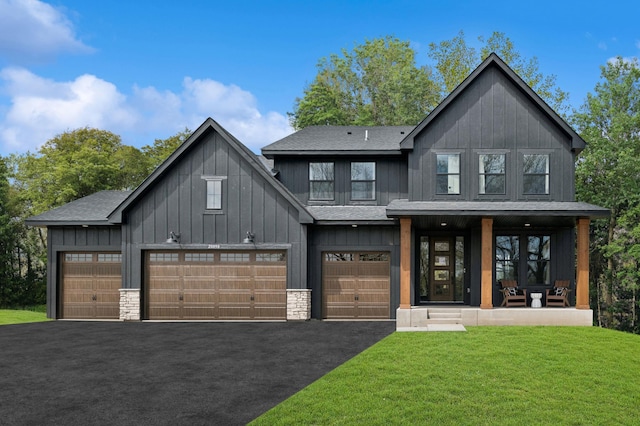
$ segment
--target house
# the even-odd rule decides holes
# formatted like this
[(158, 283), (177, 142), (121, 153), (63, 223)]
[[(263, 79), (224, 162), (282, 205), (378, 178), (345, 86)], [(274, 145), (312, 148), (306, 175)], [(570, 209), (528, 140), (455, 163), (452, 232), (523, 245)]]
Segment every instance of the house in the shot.
[[(575, 201), (575, 160), (586, 143), (494, 53), (416, 127), (311, 126), (262, 148), (270, 167), (212, 119), (208, 119), (133, 192), (103, 191), (29, 219), (28, 224), (48, 228), (48, 316), (52, 318), (87, 318), (189, 320), (396, 319), (398, 327), (425, 325), (439, 313), (466, 324), (592, 324), (588, 295), (589, 220), (609, 215), (608, 209)], [(511, 278), (530, 292), (542, 292), (558, 280), (571, 280), (572, 308), (499, 308), (502, 300), (498, 282)]]

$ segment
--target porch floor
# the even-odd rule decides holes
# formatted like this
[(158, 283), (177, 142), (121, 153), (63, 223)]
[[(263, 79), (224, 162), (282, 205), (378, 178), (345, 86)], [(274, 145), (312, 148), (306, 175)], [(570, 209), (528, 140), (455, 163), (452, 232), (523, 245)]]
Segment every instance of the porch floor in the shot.
[(577, 309), (573, 307), (565, 308), (505, 308), (481, 309), (477, 307), (436, 307), (414, 306), (409, 309), (397, 309), (396, 326), (397, 330), (415, 327), (425, 327), (437, 325), (458, 324), (465, 326), (501, 326), (505, 325), (526, 326), (593, 326), (593, 311), (589, 309)]

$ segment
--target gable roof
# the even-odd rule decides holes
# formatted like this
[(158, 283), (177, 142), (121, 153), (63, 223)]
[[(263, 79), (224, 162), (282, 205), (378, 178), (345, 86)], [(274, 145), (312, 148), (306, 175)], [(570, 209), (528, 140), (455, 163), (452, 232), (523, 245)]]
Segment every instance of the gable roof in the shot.
[(582, 151), (586, 146), (585, 142), (550, 106), (532, 89), (495, 53), (491, 53), (464, 81), (460, 84), (420, 123), (402, 140), (400, 144), (402, 149), (413, 149), (414, 140), (416, 136), (444, 110), (468, 87), (476, 80), (476, 78), (488, 68), (494, 66), (501, 70), (514, 85), (523, 93), (561, 129), (568, 135), (571, 141), (571, 148), (576, 152)]
[(104, 190), (76, 200), (36, 216), (31, 217), (24, 221), (26, 224), (32, 226), (53, 226), (76, 225), (110, 225), (108, 217), (131, 193), (131, 191), (114, 191)]
[(275, 155), (316, 155), (320, 154), (339, 155), (359, 154), (380, 155), (401, 154), (400, 143), (415, 126), (309, 126), (262, 148), (262, 152), (265, 157), (271, 158)]
[(207, 118), (182, 144), (159, 166), (115, 209), (109, 215), (109, 221), (113, 223), (122, 223), (123, 214), (128, 208), (147, 192), (152, 185), (169, 171), (174, 164), (180, 160), (191, 147), (199, 142), (204, 135), (211, 131), (215, 131), (243, 158), (289, 202), (298, 210), (300, 223), (313, 223), (313, 218), (302, 203), (280, 182), (268, 171), (258, 157), (243, 144), (229, 133), (212, 118)]

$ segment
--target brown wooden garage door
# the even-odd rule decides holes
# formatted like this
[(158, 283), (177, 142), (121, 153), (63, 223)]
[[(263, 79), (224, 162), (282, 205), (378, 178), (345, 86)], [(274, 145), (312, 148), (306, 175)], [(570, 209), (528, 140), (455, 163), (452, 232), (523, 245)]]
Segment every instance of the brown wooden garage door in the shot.
[(147, 272), (146, 312), (149, 319), (166, 320), (176, 319), (195, 320), (263, 320), (286, 319), (286, 260), (284, 252), (231, 251), (227, 252), (217, 251), (196, 252), (184, 251), (159, 251), (146, 254)]
[(322, 257), (323, 314), (326, 319), (386, 319), (390, 317), (390, 256), (388, 252), (323, 252)]
[(121, 273), (121, 253), (107, 253), (87, 252), (85, 253), (64, 253), (62, 257), (61, 318), (68, 319), (119, 319), (119, 290), (122, 284)]

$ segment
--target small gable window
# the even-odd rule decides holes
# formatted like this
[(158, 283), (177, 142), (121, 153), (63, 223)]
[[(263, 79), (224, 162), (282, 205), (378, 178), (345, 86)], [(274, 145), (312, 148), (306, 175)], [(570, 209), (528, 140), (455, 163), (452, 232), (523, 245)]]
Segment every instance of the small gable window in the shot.
[(524, 161), (523, 190), (524, 194), (549, 194), (549, 154), (525, 154), (523, 157)]
[(309, 180), (310, 184), (309, 195), (310, 200), (334, 200), (334, 162), (313, 162), (309, 164)]
[(436, 194), (460, 194), (460, 154), (436, 154)]
[(479, 194), (505, 194), (506, 180), (505, 154), (479, 154)]
[(227, 178), (220, 176), (203, 176), (202, 178), (206, 183), (206, 210), (214, 211), (222, 209), (222, 202), (223, 198), (222, 195), (223, 187), (222, 182)]
[(351, 162), (351, 200), (375, 200), (375, 179), (376, 171), (375, 162)]

